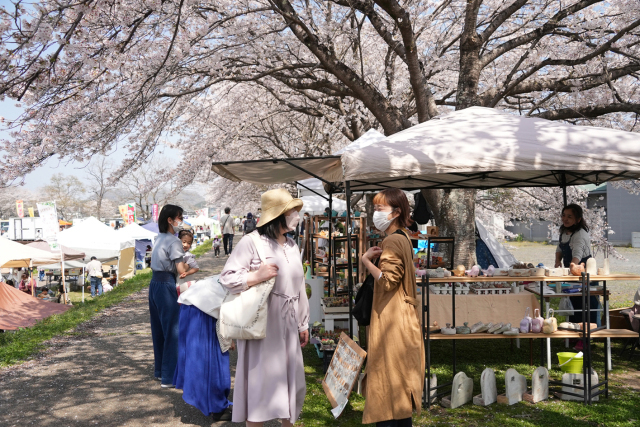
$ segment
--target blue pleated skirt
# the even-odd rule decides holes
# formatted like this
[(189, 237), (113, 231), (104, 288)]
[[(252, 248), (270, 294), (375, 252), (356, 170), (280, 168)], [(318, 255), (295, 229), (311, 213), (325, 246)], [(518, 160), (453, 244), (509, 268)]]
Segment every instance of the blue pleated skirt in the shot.
[(179, 323), (179, 341), (178, 360), (173, 383), (178, 389), (182, 389), (184, 401), (200, 410), (206, 416), (224, 411), (231, 403), (228, 399), (231, 385), (230, 375), (229, 352), (222, 353), (216, 333), (216, 319), (204, 313), (194, 306), (186, 305), (181, 305)]

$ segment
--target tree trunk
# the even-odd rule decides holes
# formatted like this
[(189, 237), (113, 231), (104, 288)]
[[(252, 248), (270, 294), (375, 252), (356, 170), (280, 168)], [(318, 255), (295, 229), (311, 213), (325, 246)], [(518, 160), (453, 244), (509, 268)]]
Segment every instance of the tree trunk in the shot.
[(436, 224), (439, 228), (440, 237), (455, 237), (454, 265), (464, 264), (468, 269), (476, 263), (475, 248), (475, 190), (420, 190), (433, 212)]
[(100, 196), (97, 201), (96, 214), (99, 221), (101, 217), (101, 203), (102, 199)]

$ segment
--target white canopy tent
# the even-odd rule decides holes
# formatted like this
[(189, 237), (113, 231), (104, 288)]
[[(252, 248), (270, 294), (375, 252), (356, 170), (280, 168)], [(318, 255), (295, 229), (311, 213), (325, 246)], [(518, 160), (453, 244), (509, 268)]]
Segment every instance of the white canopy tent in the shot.
[(117, 273), (119, 281), (132, 277), (135, 271), (135, 239), (120, 233), (93, 217), (89, 217), (82, 221), (76, 221), (73, 226), (60, 232), (58, 236), (58, 242), (65, 246), (85, 252), (86, 256), (85, 260), (94, 256), (103, 263), (113, 262), (118, 264)]
[(7, 239), (0, 239), (0, 268), (27, 268), (31, 266), (38, 266), (53, 263), (59, 263), (61, 258), (60, 254), (56, 254), (51, 252), (41, 250)]
[(341, 158), (345, 181), (351, 181), (351, 191), (376, 191), (390, 187), (406, 189), (431, 188), (478, 188), (557, 186), (562, 187), (608, 181), (640, 178), (640, 136), (636, 133), (597, 127), (578, 126), (512, 114), (490, 108), (472, 107), (432, 119), (386, 138), (365, 148), (346, 151)]
[(158, 233), (148, 230), (135, 223), (131, 223), (122, 228), (115, 230), (118, 234), (122, 240), (131, 240), (129, 239), (138, 240), (153, 240), (157, 237)]

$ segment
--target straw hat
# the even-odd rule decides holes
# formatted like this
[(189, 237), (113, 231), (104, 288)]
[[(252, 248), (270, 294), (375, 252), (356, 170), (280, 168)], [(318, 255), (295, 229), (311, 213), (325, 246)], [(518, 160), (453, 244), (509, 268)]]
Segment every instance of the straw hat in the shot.
[(271, 221), (275, 219), (287, 211), (294, 208), (299, 212), (303, 206), (303, 201), (297, 198), (293, 198), (289, 192), (283, 188), (270, 190), (262, 194), (261, 199), (261, 206), (262, 214), (258, 226), (262, 227)]

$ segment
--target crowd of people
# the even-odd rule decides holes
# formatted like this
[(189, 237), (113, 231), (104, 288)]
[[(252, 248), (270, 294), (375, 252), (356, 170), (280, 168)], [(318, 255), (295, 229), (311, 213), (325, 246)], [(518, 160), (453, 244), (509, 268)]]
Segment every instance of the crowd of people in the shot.
[[(293, 198), (285, 189), (266, 191), (261, 198), (261, 215), (259, 220), (249, 213), (238, 225), (227, 207), (220, 221), (223, 237), (222, 242), (214, 237), (214, 256), (219, 256), (221, 244), (227, 259), (218, 281), (229, 293), (238, 294), (275, 277), (275, 284), (269, 296), (266, 338), (228, 343), (218, 332), (217, 319), (192, 305), (178, 305), (179, 283), (198, 268), (189, 257), (190, 233), (182, 231), (183, 211), (179, 206), (164, 205), (159, 218), (160, 234), (156, 241), (151, 260), (153, 274), (149, 291), (149, 305), (154, 353), (154, 374), (161, 387), (183, 389), (183, 399), (217, 421), (246, 422), (248, 427), (259, 426), (272, 419), (280, 419), (283, 426), (292, 426), (301, 414), (306, 388), (302, 349), (309, 341), (309, 306), (299, 248), (289, 235), (299, 225), (302, 200)], [(412, 412), (420, 411), (424, 372), (423, 345), (417, 299), (412, 247), (406, 229), (410, 222), (408, 201), (401, 190), (385, 190), (375, 197), (374, 224), (388, 235), (380, 247), (371, 248), (363, 257), (363, 262), (375, 280), (372, 322), (369, 329), (366, 401), (363, 422), (385, 427), (411, 425)], [(238, 353), (233, 401), (229, 401), (231, 386), (229, 351), (235, 347)], [(234, 231), (241, 231), (244, 236), (233, 248)], [(266, 262), (258, 254), (258, 241)], [(251, 239), (250, 233), (257, 233), (257, 240)]]

